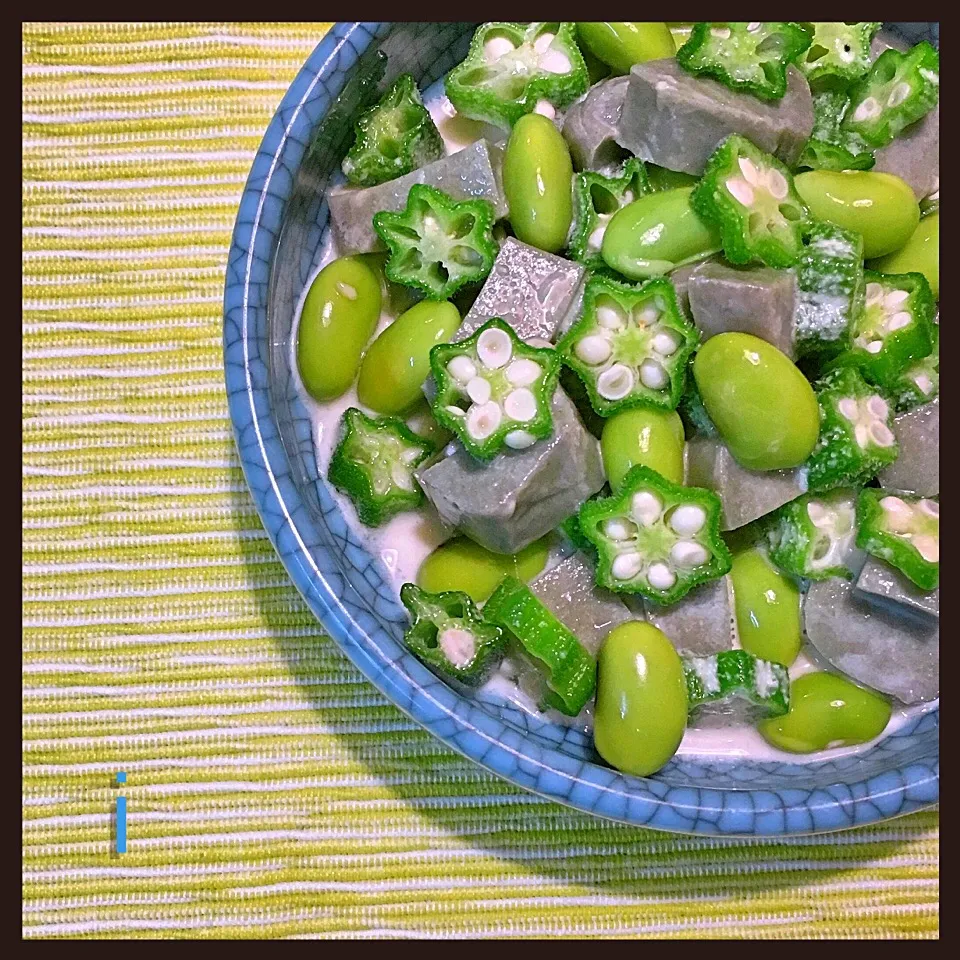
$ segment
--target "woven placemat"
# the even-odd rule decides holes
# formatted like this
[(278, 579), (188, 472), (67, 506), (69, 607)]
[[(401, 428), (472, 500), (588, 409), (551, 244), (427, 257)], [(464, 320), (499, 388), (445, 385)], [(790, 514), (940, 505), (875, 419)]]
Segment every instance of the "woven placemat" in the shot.
[[(239, 196), (261, 136), (288, 84), (328, 24), (27, 24), (23, 28), (23, 928), (26, 937), (504, 936), (875, 937), (938, 936), (938, 814), (928, 811), (867, 829), (780, 842), (703, 840), (623, 827), (584, 816), (511, 787), (445, 748), (387, 702), (321, 632), (273, 553), (246, 489), (234, 447), (223, 386), (220, 313), (226, 255)], [(127, 852), (115, 852), (111, 814), (120, 791), (127, 797)]]

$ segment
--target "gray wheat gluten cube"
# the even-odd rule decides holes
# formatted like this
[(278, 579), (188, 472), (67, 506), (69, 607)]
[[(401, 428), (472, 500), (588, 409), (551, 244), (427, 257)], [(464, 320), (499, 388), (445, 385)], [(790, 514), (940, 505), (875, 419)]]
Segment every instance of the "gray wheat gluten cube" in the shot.
[(568, 144), (575, 169), (610, 173), (617, 169), (627, 156), (627, 152), (617, 143), (617, 138), (622, 109), (630, 78), (621, 76), (598, 82), (582, 97), (568, 108), (563, 124), (562, 133)]
[(717, 438), (696, 435), (686, 443), (684, 453), (685, 485), (709, 488), (717, 493), (722, 503), (721, 530), (737, 529), (795, 499), (806, 491), (805, 473), (802, 469), (769, 471), (750, 471), (739, 465), (726, 446)]
[(855, 592), (868, 600), (884, 600), (909, 607), (918, 612), (939, 619), (939, 588), (928, 592), (922, 590), (895, 568), (880, 560), (870, 557), (864, 565), (856, 582)]
[(939, 397), (931, 402), (896, 416), (893, 421), (893, 430), (899, 444), (899, 455), (896, 461), (881, 472), (878, 477), (881, 486), (926, 497), (937, 496), (939, 492)]
[(789, 166), (793, 166), (811, 133), (814, 121), (812, 98), (806, 79), (796, 67), (789, 66), (787, 91), (780, 101), (766, 102), (746, 93), (733, 92), (715, 80), (693, 76), (682, 69), (674, 58), (635, 64), (632, 68), (620, 119), (617, 143), (641, 158), (669, 169), (701, 176), (708, 158), (727, 136), (734, 133), (741, 134), (763, 150), (776, 155)]
[(754, 335), (772, 344), (793, 360), (794, 355), (793, 319), (796, 295), (796, 277), (793, 271), (763, 267), (739, 268), (716, 262), (701, 265), (690, 274), (687, 284), (689, 307), (695, 324), (703, 333), (704, 340), (725, 332), (742, 332)]
[(732, 591), (729, 574), (700, 585), (675, 604), (663, 606), (648, 600), (644, 602), (648, 620), (668, 637), (681, 655), (706, 656), (735, 648), (734, 612), (731, 603)]
[(500, 178), (502, 147), (492, 145), (485, 140), (480, 140), (460, 151), (435, 161), (396, 179), (368, 188), (335, 187), (327, 194), (333, 233), (341, 255), (381, 251), (386, 249), (373, 229), (373, 216), (380, 211), (396, 212), (404, 209), (410, 188), (416, 184), (426, 184), (437, 188), (457, 200), (476, 198), (488, 200), (493, 206), (498, 218), (506, 216), (508, 210)]
[(878, 172), (886, 172), (900, 177), (911, 187), (918, 202), (935, 191), (939, 185), (939, 103), (928, 114), (905, 130), (888, 145), (875, 151), (876, 162), (873, 169)]
[(554, 423), (553, 435), (522, 451), (505, 451), (489, 462), (479, 462), (458, 445), (456, 451), (442, 460), (416, 472), (416, 478), (444, 522), (456, 528), (487, 549), (499, 553), (513, 553), (554, 529), (603, 486), (605, 478), (598, 442), (584, 427), (572, 402), (559, 388), (554, 395), (551, 407)]

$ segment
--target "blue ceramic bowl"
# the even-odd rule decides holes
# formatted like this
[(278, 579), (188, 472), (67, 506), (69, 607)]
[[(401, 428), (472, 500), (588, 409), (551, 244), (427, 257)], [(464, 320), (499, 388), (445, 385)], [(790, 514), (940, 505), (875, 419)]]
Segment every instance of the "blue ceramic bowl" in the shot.
[[(636, 825), (697, 834), (768, 835), (820, 832), (874, 822), (933, 804), (938, 800), (938, 710), (924, 714), (860, 755), (812, 763), (674, 760), (652, 778), (624, 776), (602, 764), (585, 735), (536, 720), (516, 709), (465, 698), (442, 683), (405, 650), (401, 641), (406, 619), (395, 589), (346, 523), (318, 472), (309, 418), (296, 393), (291, 367), (290, 337), (298, 298), (317, 263), (329, 221), (325, 193), (350, 143), (352, 122), (379, 49), (388, 56), (386, 82), (402, 72), (411, 72), (425, 89), (465, 56), (473, 23), (337, 23), (310, 57), (285, 96), (263, 139), (242, 197), (228, 261), (224, 311), (225, 368), (230, 410), (241, 460), (262, 521), (292, 579), (327, 632), (373, 684), (397, 706), (454, 749), (519, 786), (587, 812)], [(930, 25), (902, 25), (912, 38), (927, 34)]]

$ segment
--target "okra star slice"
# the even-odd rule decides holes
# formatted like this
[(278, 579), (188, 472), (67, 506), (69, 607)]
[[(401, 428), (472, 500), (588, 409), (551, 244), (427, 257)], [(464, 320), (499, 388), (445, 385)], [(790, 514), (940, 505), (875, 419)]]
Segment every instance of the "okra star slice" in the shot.
[(607, 225), (614, 214), (628, 204), (651, 191), (644, 163), (636, 158), (630, 158), (623, 166), (619, 176), (608, 177), (596, 172), (583, 172), (576, 175), (574, 181), (574, 196), (575, 216), (573, 234), (568, 247), (569, 256), (591, 269), (605, 268), (605, 264), (600, 253), (604, 233)]
[(896, 399), (898, 412), (904, 412), (926, 403), (937, 397), (939, 393), (939, 324), (932, 324), (933, 349), (929, 355), (913, 363), (902, 372), (892, 387), (892, 394)]
[(891, 142), (907, 127), (924, 116), (937, 104), (939, 97), (939, 55), (936, 49), (925, 40), (905, 53), (892, 49), (885, 50), (874, 63), (869, 73), (850, 90), (850, 105), (841, 124), (842, 129), (857, 134), (873, 147), (880, 148)]
[(734, 133), (726, 139), (709, 159), (703, 176), (691, 195), (691, 204), (698, 215), (719, 228), (725, 257), (732, 263), (743, 264), (757, 259), (771, 267), (788, 267), (797, 262), (802, 250), (802, 231), (809, 219), (808, 210), (796, 190), (789, 169), (774, 157), (760, 150), (744, 137)]
[(412, 624), (404, 636), (404, 642), (416, 657), (447, 680), (452, 679), (471, 687), (480, 686), (503, 657), (506, 649), (506, 639), (501, 628), (485, 620), (469, 596), (464, 592), (452, 591), (433, 594), (423, 590), (411, 582), (401, 586), (400, 599), (412, 616)]
[(786, 666), (759, 658), (741, 649), (724, 651), (705, 657), (682, 657), (682, 664), (688, 691), (688, 710), (691, 715), (722, 706), (742, 714), (740, 719), (749, 722), (787, 714), (789, 707), (789, 676)]
[(846, 85), (860, 78), (869, 70), (871, 62), (871, 42), (881, 26), (882, 22), (812, 22), (801, 24), (812, 33), (811, 44), (797, 61), (797, 65), (813, 86), (819, 82)]
[(923, 590), (930, 591), (939, 587), (939, 504), (937, 500), (912, 496), (907, 494), (893, 495), (882, 489), (868, 488), (861, 492), (857, 505), (857, 546), (874, 556), (894, 566)]
[(351, 184), (366, 187), (374, 186), (403, 175), (443, 156), (443, 141), (429, 113), (424, 106), (420, 93), (411, 74), (402, 74), (394, 83), (377, 105), (360, 116), (355, 129), (355, 140), (342, 165), (343, 172)]
[(579, 515), (581, 532), (598, 550), (597, 583), (616, 592), (637, 593), (660, 604), (673, 604), (700, 583), (723, 576), (731, 569), (731, 556), (719, 532), (721, 504), (717, 495), (711, 491), (672, 483), (648, 467), (635, 465), (627, 474), (617, 496), (585, 502)]
[(387, 278), (394, 282), (421, 290), (430, 299), (448, 299), (467, 282), (484, 280), (492, 268), (498, 249), (492, 232), (495, 218), (493, 207), (483, 199), (456, 201), (436, 188), (417, 183), (410, 188), (404, 212), (379, 211), (373, 218), (374, 229), (390, 252), (385, 271)]
[(935, 309), (932, 293), (924, 276), (918, 273), (891, 275), (865, 271), (865, 308), (853, 327), (850, 360), (856, 363), (867, 380), (891, 389), (895, 387), (901, 373), (914, 362), (930, 354), (933, 346), (933, 317)]
[(807, 494), (783, 506), (773, 515), (768, 533), (770, 559), (781, 569), (797, 577), (813, 580), (821, 580), (836, 577), (851, 579), (853, 573), (845, 564), (853, 548), (856, 535), (856, 490), (840, 489), (825, 495)]
[(600, 275), (589, 277), (585, 290), (581, 317), (556, 346), (565, 363), (583, 382), (594, 410), (604, 418), (629, 407), (646, 405), (667, 409), (676, 409), (684, 389), (687, 362), (698, 340), (696, 328), (681, 315), (672, 284), (666, 278), (656, 278), (637, 288)]
[(423, 502), (424, 496), (413, 475), (414, 469), (433, 452), (432, 444), (416, 435), (399, 418), (387, 417), (373, 419), (352, 407), (345, 411), (342, 421), (342, 436), (334, 452), (328, 470), (328, 481), (352, 499), (361, 523), (370, 526), (378, 526), (399, 512), (416, 509)]
[(484, 617), (508, 631), (515, 639), (526, 655), (534, 660), (544, 671), (548, 692), (545, 705), (550, 706), (569, 716), (577, 716), (596, 690), (597, 662), (579, 640), (537, 597), (527, 586), (513, 576), (506, 576), (484, 606)]
[(869, 481), (884, 467), (896, 460), (899, 450), (892, 428), (892, 412), (886, 399), (878, 389), (868, 384), (854, 367), (841, 367), (830, 372), (815, 385), (820, 412), (820, 432), (817, 443), (807, 462), (808, 491), (817, 493), (843, 486), (855, 486)]
[(734, 91), (744, 91), (766, 101), (779, 100), (785, 95), (787, 85), (786, 72), (789, 64), (796, 61), (810, 47), (811, 35), (797, 23), (783, 22), (736, 22), (720, 23), (698, 22), (694, 26), (686, 43), (677, 51), (676, 58), (681, 67), (692, 73), (712, 77)]
[(456, 343), (438, 344), (431, 349), (430, 361), (437, 388), (432, 407), (436, 420), (457, 435), (466, 450), (479, 460), (491, 460), (504, 446), (516, 450), (526, 449), (553, 432), (551, 402), (559, 377), (560, 357), (555, 349), (530, 346), (519, 339), (509, 325), (494, 317), (467, 339)]
[(827, 90), (814, 95), (814, 125), (811, 135), (800, 156), (796, 166), (814, 169), (843, 170), (847, 169), (866, 170), (873, 168), (876, 160), (872, 150), (858, 134), (840, 128), (850, 104), (848, 92), (841, 90)]
[(466, 59), (448, 74), (445, 83), (447, 97), (461, 115), (509, 129), (524, 115), (536, 111), (553, 120), (558, 110), (586, 92), (589, 85), (587, 68), (575, 40), (575, 24), (571, 22), (535, 23), (489, 22), (481, 25), (474, 35)]

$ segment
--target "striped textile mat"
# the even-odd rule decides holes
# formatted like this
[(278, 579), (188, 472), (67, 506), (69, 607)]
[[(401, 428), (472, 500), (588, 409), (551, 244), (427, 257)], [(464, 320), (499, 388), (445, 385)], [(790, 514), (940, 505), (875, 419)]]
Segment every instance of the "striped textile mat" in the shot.
[[(431, 738), (384, 699), (322, 634), (274, 555), (246, 490), (228, 420), (222, 370), (220, 309), (227, 250), (238, 200), (260, 137), (291, 79), (329, 24), (27, 24), (23, 26), (23, 413), (23, 888), (22, 929), (25, 937), (455, 937), (459, 936), (938, 937), (938, 814), (933, 811), (838, 835), (775, 842), (702, 840), (613, 825), (572, 812), (492, 777)], [(112, 817), (120, 769), (127, 774), (128, 852), (114, 853)]]

